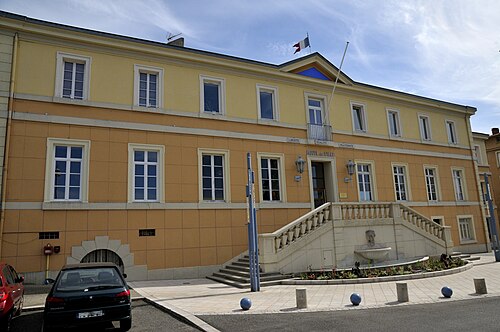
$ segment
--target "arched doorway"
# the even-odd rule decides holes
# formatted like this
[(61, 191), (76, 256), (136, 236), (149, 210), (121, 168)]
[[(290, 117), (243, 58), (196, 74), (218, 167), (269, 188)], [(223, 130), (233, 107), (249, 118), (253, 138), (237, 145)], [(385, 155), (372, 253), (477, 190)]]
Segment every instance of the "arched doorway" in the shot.
[(83, 257), (81, 261), (82, 263), (103, 262), (110, 262), (114, 263), (119, 267), (122, 272), (124, 272), (124, 265), (122, 260), (119, 255), (112, 251), (107, 249), (98, 249), (89, 253)]

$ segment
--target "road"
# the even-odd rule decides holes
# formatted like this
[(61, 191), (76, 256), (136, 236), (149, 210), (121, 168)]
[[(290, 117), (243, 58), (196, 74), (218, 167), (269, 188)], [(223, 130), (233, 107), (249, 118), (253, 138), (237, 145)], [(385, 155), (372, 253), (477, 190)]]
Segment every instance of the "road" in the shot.
[[(200, 332), (195, 328), (190, 326), (180, 321), (166, 313), (150, 305), (143, 301), (134, 301), (132, 304), (132, 329), (129, 331), (144, 331), (187, 332), (191, 332), (195, 331)], [(25, 312), (19, 317), (13, 320), (12, 325), (12, 332), (23, 332), (40, 331), (42, 324), (42, 311), (36, 311), (34, 312)], [(108, 331), (119, 330), (117, 323), (115, 327), (111, 326), (104, 327), (101, 329)]]
[(197, 316), (221, 331), (255, 332), (262, 331), (305, 331), (309, 332), (318, 331), (371, 331), (402, 331), (406, 332), (417, 331), (471, 331), (500, 331), (500, 297), (489, 297), (479, 299), (456, 301), (445, 300), (441, 303), (414, 305), (405, 305), (395, 302), (393, 306), (381, 308), (363, 309), (362, 305), (351, 310), (346, 310), (323, 312), (262, 314), (243, 314), (208, 316)]

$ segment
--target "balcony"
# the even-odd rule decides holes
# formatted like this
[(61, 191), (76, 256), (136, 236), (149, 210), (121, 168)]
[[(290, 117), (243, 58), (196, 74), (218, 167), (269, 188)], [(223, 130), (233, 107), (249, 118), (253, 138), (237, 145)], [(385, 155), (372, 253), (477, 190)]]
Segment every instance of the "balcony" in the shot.
[(311, 139), (319, 141), (332, 141), (332, 128), (330, 125), (326, 125), (314, 124), (308, 123), (307, 129), (308, 139)]

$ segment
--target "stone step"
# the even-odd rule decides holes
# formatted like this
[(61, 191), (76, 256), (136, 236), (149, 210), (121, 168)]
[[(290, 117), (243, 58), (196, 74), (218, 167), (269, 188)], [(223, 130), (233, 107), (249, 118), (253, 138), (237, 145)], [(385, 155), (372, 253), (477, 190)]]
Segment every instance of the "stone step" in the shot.
[(466, 260), (471, 261), (477, 261), (481, 259), (481, 257), (477, 256), (471, 256), (468, 258), (466, 258)]
[[(250, 276), (242, 276), (231, 274), (225, 273), (220, 271), (215, 273), (212, 275), (220, 278), (224, 278), (233, 281), (243, 283), (250, 283)], [(263, 282), (279, 280), (281, 280), (289, 278), (291, 276), (286, 275), (276, 274), (271, 274), (273, 275), (268, 275), (260, 276), (260, 281)]]
[(224, 267), (227, 269), (229, 269), (239, 271), (248, 272), (249, 274), (249, 268), (247, 265), (246, 267), (240, 266), (228, 265)]
[[(220, 269), (219, 272), (235, 275), (243, 277), (248, 277), (248, 279), (250, 275), (249, 271), (242, 271), (231, 269), (227, 267)], [(281, 274), (277, 272), (274, 272), (270, 273), (260, 273), (260, 276), (263, 277), (277, 275), (281, 275)]]
[[(248, 289), (251, 287), (250, 283), (240, 283), (224, 279), (224, 278), (217, 277), (211, 276), (206, 277), (211, 280), (215, 281), (234, 287), (242, 289)], [(263, 287), (275, 285), (279, 285), (281, 284), (281, 280), (277, 280), (279, 281), (266, 281), (262, 282), (261, 280), (260, 286)]]

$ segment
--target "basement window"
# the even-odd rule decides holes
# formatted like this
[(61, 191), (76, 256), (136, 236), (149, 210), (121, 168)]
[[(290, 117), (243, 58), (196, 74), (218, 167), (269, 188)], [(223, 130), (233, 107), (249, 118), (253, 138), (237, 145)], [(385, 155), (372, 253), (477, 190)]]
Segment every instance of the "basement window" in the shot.
[(140, 237), (147, 236), (155, 236), (155, 229), (140, 229), (139, 231), (139, 235)]
[(39, 239), (59, 239), (59, 232), (39, 232)]

